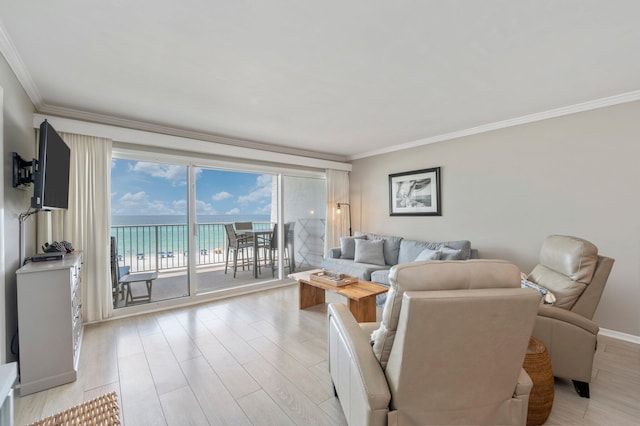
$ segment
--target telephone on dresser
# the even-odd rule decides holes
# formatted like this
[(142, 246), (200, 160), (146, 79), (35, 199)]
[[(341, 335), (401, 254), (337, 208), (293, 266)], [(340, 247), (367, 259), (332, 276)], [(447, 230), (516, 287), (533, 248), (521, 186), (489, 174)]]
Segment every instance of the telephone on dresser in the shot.
[(74, 250), (70, 242), (65, 241), (59, 242), (55, 241), (50, 244), (46, 242), (42, 248), (45, 253), (63, 252), (61, 253), (70, 253)]

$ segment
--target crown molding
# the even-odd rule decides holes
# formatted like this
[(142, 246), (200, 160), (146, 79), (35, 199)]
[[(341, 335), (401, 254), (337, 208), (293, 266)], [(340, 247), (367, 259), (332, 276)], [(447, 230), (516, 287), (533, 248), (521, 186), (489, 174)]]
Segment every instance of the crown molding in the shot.
[(159, 125), (100, 114), (45, 104), (38, 108), (39, 113), (89, 122), (154, 133), (221, 144), (272, 152), (339, 162), (346, 162), (347, 158), (343, 156), (332, 154), (286, 147), (278, 145), (264, 143), (242, 139), (228, 137)]
[(534, 122), (582, 112), (616, 105), (640, 100), (640, 90), (636, 90), (618, 95), (585, 102), (516, 118), (492, 123), (454, 132), (444, 134), (376, 150), (362, 153), (350, 156), (348, 159), (352, 161), (377, 155), (389, 153), (434, 143), (463, 137)]
[(107, 138), (113, 141), (144, 147), (159, 148), (170, 150), (178, 149), (189, 152), (210, 155), (218, 157), (230, 157), (270, 163), (294, 165), (319, 169), (331, 169), (351, 171), (352, 167), (350, 163), (328, 160), (306, 156), (295, 155), (215, 142), (142, 130), (63, 117), (58, 117), (46, 114), (36, 113), (33, 116), (33, 125), (36, 129), (44, 119), (48, 119), (57, 131)]
[(1, 20), (0, 21), (0, 52), (3, 55), (30, 99), (36, 108), (43, 104), (43, 99), (35, 83), (22, 60), (8, 34)]

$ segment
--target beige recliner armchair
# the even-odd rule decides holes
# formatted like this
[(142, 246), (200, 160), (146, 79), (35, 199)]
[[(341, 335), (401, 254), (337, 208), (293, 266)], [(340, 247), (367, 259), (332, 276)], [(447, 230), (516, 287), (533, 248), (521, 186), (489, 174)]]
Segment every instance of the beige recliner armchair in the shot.
[(329, 368), (335, 390), (350, 425), (439, 424), (525, 424), (532, 383), (522, 365), (540, 301), (540, 294), (533, 290), (520, 288), (520, 272), (516, 266), (507, 262), (494, 260), (471, 260), (467, 261), (432, 261), (408, 263), (394, 266), (390, 274), (391, 284), (381, 323), (357, 323), (345, 305), (332, 303), (329, 307)]
[(599, 328), (592, 318), (597, 307), (614, 262), (612, 258), (598, 255), (598, 248), (587, 240), (569, 236), (553, 235), (545, 239), (540, 254), (540, 262), (528, 276), (527, 280), (535, 283), (551, 291), (557, 299), (553, 305), (541, 305), (532, 335), (545, 344), (550, 355), (554, 375), (572, 380), (575, 388), (580, 396), (589, 398), (589, 387)]

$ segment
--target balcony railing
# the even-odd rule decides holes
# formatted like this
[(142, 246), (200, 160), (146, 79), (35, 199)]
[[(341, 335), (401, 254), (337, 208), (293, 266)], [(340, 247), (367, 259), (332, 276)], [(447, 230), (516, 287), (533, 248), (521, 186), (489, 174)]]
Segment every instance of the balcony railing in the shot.
[[(115, 226), (111, 227), (111, 236), (116, 238), (118, 250), (117, 257), (119, 266), (129, 266), (131, 272), (152, 271), (166, 271), (183, 269), (187, 267), (189, 258), (188, 251), (188, 224), (158, 224), (156, 225), (135, 225)], [(224, 223), (210, 223), (206, 224), (198, 224), (198, 234), (196, 238), (196, 244), (198, 248), (197, 265), (209, 265), (224, 264), (227, 247), (227, 238)], [(268, 222), (254, 222), (254, 227), (258, 229), (270, 229), (274, 226)]]

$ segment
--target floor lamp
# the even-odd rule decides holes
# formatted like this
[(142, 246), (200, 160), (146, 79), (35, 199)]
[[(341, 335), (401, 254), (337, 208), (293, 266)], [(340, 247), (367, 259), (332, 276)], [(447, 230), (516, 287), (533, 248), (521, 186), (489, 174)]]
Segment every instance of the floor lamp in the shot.
[(351, 221), (351, 217), (350, 204), (348, 203), (337, 203), (337, 213), (340, 214), (341, 214), (341, 207), (343, 206), (347, 206), (349, 211), (349, 236), (353, 235), (352, 234)]

